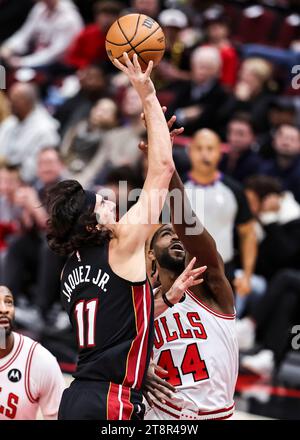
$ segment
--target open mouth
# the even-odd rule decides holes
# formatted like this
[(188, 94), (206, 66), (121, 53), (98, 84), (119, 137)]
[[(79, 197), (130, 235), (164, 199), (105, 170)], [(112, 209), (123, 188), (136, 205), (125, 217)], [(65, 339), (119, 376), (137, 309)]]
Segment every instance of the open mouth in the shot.
[(178, 242), (173, 244), (169, 247), (170, 250), (174, 250), (183, 252), (185, 251), (182, 244)]

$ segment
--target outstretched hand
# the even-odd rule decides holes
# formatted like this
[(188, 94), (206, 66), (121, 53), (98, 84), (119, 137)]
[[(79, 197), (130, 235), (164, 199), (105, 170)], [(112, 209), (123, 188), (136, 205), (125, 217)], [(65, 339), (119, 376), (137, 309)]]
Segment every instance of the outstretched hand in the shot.
[(136, 90), (140, 97), (142, 101), (151, 94), (155, 94), (155, 89), (152, 81), (150, 77), (153, 67), (153, 61), (150, 61), (147, 68), (145, 72), (143, 72), (138, 61), (137, 53), (133, 55), (133, 60), (131, 61), (127, 53), (125, 51), (123, 54), (123, 58), (126, 65), (122, 64), (118, 59), (114, 59), (114, 65), (120, 70), (127, 75), (131, 83)]
[(176, 279), (168, 293), (168, 299), (174, 304), (180, 301), (185, 291), (189, 288), (203, 283), (203, 278), (199, 278), (201, 274), (205, 272), (208, 266), (203, 266), (193, 269), (196, 261), (196, 257), (194, 257), (187, 266), (180, 276)]
[(159, 376), (168, 376), (168, 372), (157, 365), (152, 361), (151, 361), (146, 374), (145, 384), (143, 394), (149, 405), (153, 408), (153, 397), (160, 402), (164, 404), (167, 400), (171, 400), (173, 397), (173, 393), (176, 393), (176, 388), (165, 380)]
[[(171, 141), (173, 146), (175, 137), (181, 135), (184, 131), (184, 127), (181, 127), (177, 129), (175, 129), (171, 130), (176, 120), (176, 116), (174, 115), (168, 120), (167, 124), (170, 132)], [(148, 145), (143, 141), (141, 141), (138, 146), (140, 150), (144, 152), (146, 155), (148, 152)], [(146, 122), (144, 113), (141, 114), (141, 119), (142, 119), (146, 128)], [(162, 109), (165, 114), (167, 110), (167, 107), (162, 105)]]

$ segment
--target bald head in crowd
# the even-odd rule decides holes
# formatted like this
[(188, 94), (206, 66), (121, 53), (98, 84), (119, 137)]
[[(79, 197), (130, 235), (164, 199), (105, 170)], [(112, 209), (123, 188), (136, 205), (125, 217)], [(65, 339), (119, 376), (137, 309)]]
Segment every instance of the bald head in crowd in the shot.
[(15, 83), (11, 88), (9, 94), (9, 98), (10, 100), (12, 113), (20, 120), (24, 120), (34, 109), (38, 100), (37, 96), (37, 92), (35, 86), (29, 83)]
[(192, 168), (191, 172), (192, 176), (199, 179), (206, 178), (210, 179), (214, 177), (215, 172), (217, 171), (219, 162), (221, 158), (221, 141), (218, 135), (214, 131), (207, 129), (201, 129), (195, 133), (188, 151), (191, 163)]
[(221, 70), (222, 65), (222, 61), (219, 52), (216, 48), (210, 47), (199, 47), (192, 53), (191, 62), (192, 78), (194, 82), (200, 85), (213, 80), (219, 78)]

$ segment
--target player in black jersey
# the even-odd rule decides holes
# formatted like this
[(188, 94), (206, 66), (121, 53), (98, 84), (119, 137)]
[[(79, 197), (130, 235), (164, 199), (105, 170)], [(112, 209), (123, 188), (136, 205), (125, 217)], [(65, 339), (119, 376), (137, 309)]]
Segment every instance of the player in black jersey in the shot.
[(49, 191), (48, 206), (50, 215), (48, 239), (49, 246), (56, 252), (69, 256), (61, 277), (61, 297), (77, 336), (79, 358), (75, 379), (63, 395), (59, 413), (59, 419), (129, 420), (143, 418), (142, 388), (152, 348), (153, 328), (153, 300), (150, 286), (146, 278), (145, 243), (151, 232), (152, 224), (158, 221), (174, 169), (171, 143), (167, 124), (150, 78), (153, 62), (149, 63), (147, 70), (143, 74), (135, 55), (132, 63), (125, 53), (126, 67), (115, 60), (116, 66), (126, 74), (142, 100), (147, 126), (149, 150), (148, 156), (149, 166), (144, 186), (138, 201), (119, 221), (115, 222), (115, 205), (101, 196), (84, 190), (78, 182), (70, 180), (59, 183)]

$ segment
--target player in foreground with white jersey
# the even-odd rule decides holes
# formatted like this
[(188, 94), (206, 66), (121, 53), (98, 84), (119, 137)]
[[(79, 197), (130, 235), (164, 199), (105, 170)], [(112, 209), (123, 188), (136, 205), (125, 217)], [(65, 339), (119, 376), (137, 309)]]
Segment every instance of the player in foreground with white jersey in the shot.
[(15, 312), (13, 296), (9, 289), (4, 286), (0, 286), (0, 420), (35, 420), (40, 407), (44, 419), (57, 419), (58, 410), (62, 394), (65, 387), (65, 383), (59, 366), (54, 356), (47, 350), (38, 343), (27, 337), (12, 331)]
[[(152, 420), (192, 419), (196, 420), (225, 419), (231, 417), (234, 411), (234, 402), (233, 398), (238, 371), (238, 348), (235, 330), (235, 316), (233, 292), (224, 272), (223, 262), (217, 251), (214, 240), (193, 213), (184, 191), (183, 185), (176, 171), (170, 183), (170, 190), (178, 188), (182, 195), (181, 207), (183, 220), (181, 224), (163, 225), (153, 236), (150, 247), (149, 254), (154, 270), (156, 265), (160, 285), (155, 294), (155, 323), (154, 362), (169, 374), (164, 378), (177, 389), (172, 399), (166, 399), (165, 405), (156, 399), (152, 399), (148, 393), (147, 399), (151, 406), (147, 410), (145, 419)], [(182, 286), (186, 282), (185, 275), (180, 275), (185, 266), (193, 257), (197, 257), (195, 267), (207, 266), (202, 284), (195, 285), (186, 290), (182, 297)], [(188, 235), (185, 228), (191, 228), (191, 217), (195, 218), (194, 225), (198, 231), (196, 235)], [(171, 212), (174, 220), (174, 200), (171, 199)]]

